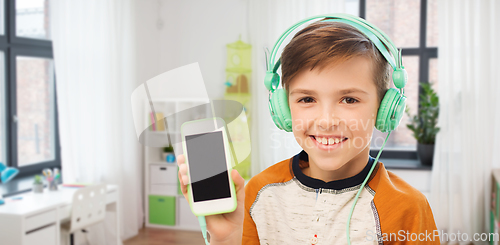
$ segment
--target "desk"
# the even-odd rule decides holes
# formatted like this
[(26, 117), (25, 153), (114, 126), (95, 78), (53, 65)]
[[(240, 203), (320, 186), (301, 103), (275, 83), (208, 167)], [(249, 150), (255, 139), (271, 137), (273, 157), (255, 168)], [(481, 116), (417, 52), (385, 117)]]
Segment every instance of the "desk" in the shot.
[[(9, 245), (60, 245), (60, 225), (62, 220), (69, 220), (70, 216), (73, 194), (78, 188), (58, 186), (59, 191), (49, 191), (46, 187), (43, 193), (35, 193), (31, 192), (5, 198), (6, 203), (0, 207), (0, 240), (2, 244)], [(106, 206), (106, 211), (116, 212), (116, 245), (121, 244), (120, 238), (119, 219), (119, 190), (117, 185), (107, 185)], [(22, 197), (22, 200), (12, 201), (11, 199), (17, 197)]]

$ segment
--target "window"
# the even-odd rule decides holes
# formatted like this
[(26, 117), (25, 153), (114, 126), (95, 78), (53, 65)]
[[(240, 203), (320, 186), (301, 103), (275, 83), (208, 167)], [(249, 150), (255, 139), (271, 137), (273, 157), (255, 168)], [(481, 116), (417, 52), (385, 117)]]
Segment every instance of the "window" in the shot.
[(41, 173), (43, 168), (61, 167), (57, 119), (54, 64), (50, 28), (49, 0), (20, 0), (8, 1), (2, 0), (0, 6), (0, 12), (2, 16), (0, 26), (0, 92), (3, 98), (0, 102), (0, 160), (10, 166), (17, 167), (20, 171), (19, 177)]
[[(408, 73), (408, 77), (409, 81), (405, 87), (405, 94), (407, 97), (407, 105), (410, 109), (412, 115), (416, 113), (418, 109), (420, 88), (419, 90), (419, 82), (428, 83), (429, 81), (433, 83), (433, 87), (437, 90), (437, 42), (438, 38), (437, 11), (437, 0), (409, 0), (405, 1), (389, 0), (360, 0), (359, 5), (359, 16), (374, 24), (387, 34), (396, 45), (400, 45), (396, 48), (402, 48), (403, 64)], [(390, 137), (385, 147), (381, 157), (386, 158), (394, 158), (417, 159), (416, 151), (417, 143), (411, 132), (405, 125), (409, 122), (409, 117), (405, 114), (398, 128), (392, 132)], [(370, 154), (373, 156), (377, 154), (387, 134), (375, 130), (373, 136)]]

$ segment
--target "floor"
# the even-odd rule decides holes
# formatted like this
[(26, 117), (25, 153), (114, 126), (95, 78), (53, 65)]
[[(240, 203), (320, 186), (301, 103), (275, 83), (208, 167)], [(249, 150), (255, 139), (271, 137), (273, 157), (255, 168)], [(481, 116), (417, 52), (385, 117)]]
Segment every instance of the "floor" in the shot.
[(204, 245), (205, 243), (203, 238), (201, 232), (191, 231), (184, 231), (164, 229), (150, 228), (142, 228), (137, 236), (124, 241), (124, 245)]

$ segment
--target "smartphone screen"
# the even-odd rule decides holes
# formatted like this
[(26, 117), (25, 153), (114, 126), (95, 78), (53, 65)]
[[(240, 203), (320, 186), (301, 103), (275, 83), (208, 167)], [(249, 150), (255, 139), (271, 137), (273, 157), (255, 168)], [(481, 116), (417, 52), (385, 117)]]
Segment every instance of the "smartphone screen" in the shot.
[(198, 202), (231, 197), (228, 174), (222, 131), (218, 131), (214, 132), (206, 133), (185, 136), (189, 165), (189, 169), (194, 202)]

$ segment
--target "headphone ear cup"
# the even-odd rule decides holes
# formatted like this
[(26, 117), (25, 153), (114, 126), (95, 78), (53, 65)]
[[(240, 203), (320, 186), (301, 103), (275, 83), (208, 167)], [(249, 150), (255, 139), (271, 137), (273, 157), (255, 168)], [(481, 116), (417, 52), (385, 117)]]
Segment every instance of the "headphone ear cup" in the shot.
[[(404, 114), (404, 112), (406, 108), (406, 98), (405, 96), (401, 96), (400, 100), (394, 109), (395, 111), (394, 116), (391, 120), (391, 122), (393, 126), (393, 130), (397, 128)], [(398, 94), (400, 94), (399, 92), (398, 90)]]
[(407, 73), (405, 69), (397, 68), (392, 74), (393, 84), (394, 82), (395, 87), (400, 88), (406, 87), (405, 86), (407, 82), (408, 78), (408, 77)]
[(271, 102), (274, 113), (273, 120), (278, 127), (279, 128), (288, 132), (292, 132), (292, 125), (291, 114), (290, 109), (288, 105), (288, 95), (286, 90), (282, 89), (278, 89), (271, 95)]
[[(383, 99), (378, 110), (376, 122), (375, 126), (379, 131), (384, 132), (388, 132), (396, 129), (404, 113), (406, 98), (401, 96), (399, 91), (394, 88), (390, 88), (385, 94)], [(393, 113), (394, 117), (392, 118)]]

